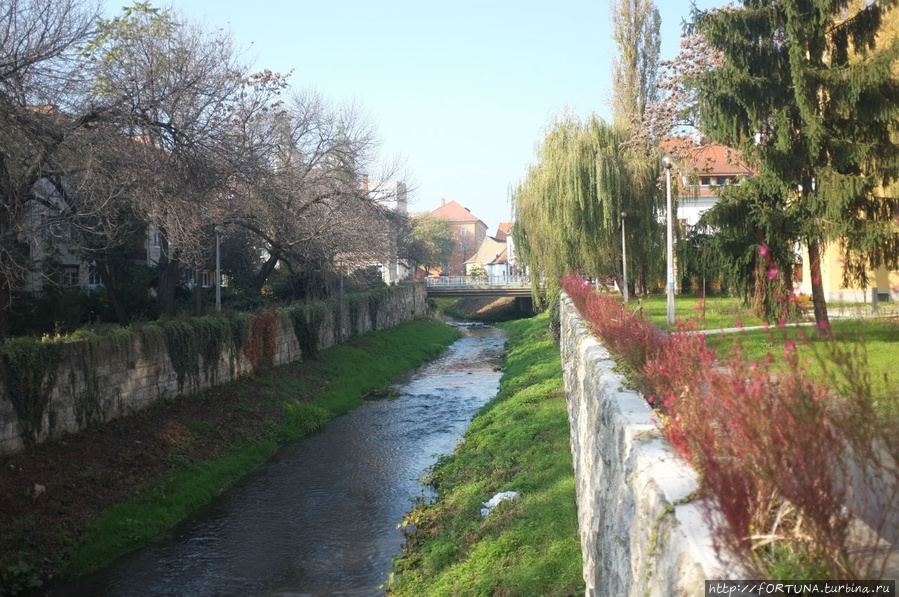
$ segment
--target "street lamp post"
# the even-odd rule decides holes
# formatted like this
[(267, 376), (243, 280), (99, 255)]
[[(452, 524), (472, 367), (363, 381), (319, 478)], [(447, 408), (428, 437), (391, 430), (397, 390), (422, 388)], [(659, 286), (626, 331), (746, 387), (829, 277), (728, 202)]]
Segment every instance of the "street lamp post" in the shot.
[(673, 218), (672, 213), (671, 178), (671, 169), (673, 165), (673, 158), (669, 155), (665, 155), (662, 159), (662, 164), (666, 171), (667, 214), (667, 322), (669, 326), (674, 325), (675, 321), (674, 291), (675, 279), (673, 253), (672, 222)]
[(625, 305), (627, 304), (629, 299), (628, 292), (627, 271), (626, 266), (626, 253), (625, 230), (625, 219), (627, 215), (626, 212), (622, 211), (621, 216), (622, 242), (622, 265), (623, 271), (622, 282), (622, 289), (623, 301)]
[(221, 282), (220, 249), (221, 232), (218, 226), (215, 227), (216, 245), (216, 261), (215, 284), (215, 299), (217, 312), (221, 312)]

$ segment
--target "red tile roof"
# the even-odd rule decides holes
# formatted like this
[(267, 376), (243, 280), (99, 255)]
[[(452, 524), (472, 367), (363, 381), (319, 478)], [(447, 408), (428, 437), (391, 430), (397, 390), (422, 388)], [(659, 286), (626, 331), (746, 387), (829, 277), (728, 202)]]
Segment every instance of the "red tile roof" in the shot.
[(480, 219), (475, 216), (467, 209), (457, 202), (453, 200), (432, 211), (430, 215), (450, 221), (477, 221)]
[[(685, 175), (694, 173), (702, 175), (717, 176), (751, 176), (754, 172), (743, 161), (739, 151), (708, 141), (704, 141), (697, 145), (687, 138), (669, 138), (662, 141), (660, 145), (661, 150), (672, 154), (675, 158), (675, 168)], [(678, 160), (687, 163), (677, 164)], [(685, 159), (681, 156), (687, 155)]]
[(514, 225), (514, 222), (500, 222), (499, 226), (495, 237), (499, 240), (506, 240), (507, 235), (511, 229)]

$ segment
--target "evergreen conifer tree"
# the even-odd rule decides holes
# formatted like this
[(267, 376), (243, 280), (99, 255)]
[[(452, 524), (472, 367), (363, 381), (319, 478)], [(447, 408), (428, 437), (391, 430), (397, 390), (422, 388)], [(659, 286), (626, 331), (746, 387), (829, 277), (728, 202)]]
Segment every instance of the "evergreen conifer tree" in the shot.
[[(698, 119), (704, 133), (720, 143), (740, 149), (745, 159), (765, 175), (766, 192), (777, 196), (795, 224), (787, 228), (800, 236), (809, 251), (815, 318), (822, 333), (829, 334), (827, 311), (821, 278), (820, 254), (827, 243), (838, 243), (844, 265), (844, 284), (866, 285), (866, 269), (880, 266), (899, 267), (899, 231), (896, 220), (899, 199), (884, 192), (899, 175), (899, 83), (893, 73), (899, 54), (899, 38), (876, 41), (885, 15), (897, 5), (897, 0), (876, 0), (854, 12), (848, 0), (743, 0), (742, 6), (694, 13), (692, 27), (727, 58), (724, 65), (696, 77)], [(776, 245), (788, 239), (765, 239)]]

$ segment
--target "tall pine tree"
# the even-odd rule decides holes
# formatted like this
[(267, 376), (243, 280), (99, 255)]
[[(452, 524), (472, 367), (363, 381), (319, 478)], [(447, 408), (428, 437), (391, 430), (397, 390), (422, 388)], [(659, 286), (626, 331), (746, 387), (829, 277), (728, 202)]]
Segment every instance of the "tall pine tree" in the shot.
[(764, 174), (796, 219), (796, 231), (808, 249), (816, 320), (822, 333), (829, 334), (828, 316), (821, 278), (820, 256), (826, 243), (838, 243), (844, 264), (844, 283), (867, 284), (866, 270), (880, 266), (899, 267), (899, 231), (896, 220), (899, 199), (884, 192), (899, 175), (899, 146), (894, 142), (899, 131), (899, 83), (892, 72), (899, 56), (899, 38), (877, 45), (884, 15), (897, 4), (897, 0), (876, 0), (855, 12), (849, 10), (850, 0), (744, 0), (741, 7), (694, 13), (692, 25), (712, 47), (726, 55), (725, 65), (696, 77), (698, 118), (703, 132), (719, 142), (740, 149), (744, 157)]

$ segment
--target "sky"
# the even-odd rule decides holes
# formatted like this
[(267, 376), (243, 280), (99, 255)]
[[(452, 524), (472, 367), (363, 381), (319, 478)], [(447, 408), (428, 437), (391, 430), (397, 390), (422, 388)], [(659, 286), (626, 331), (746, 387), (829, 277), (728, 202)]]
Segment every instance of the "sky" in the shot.
[[(611, 62), (615, 49), (611, 36), (609, 0), (171, 0), (156, 6), (170, 6), (187, 18), (215, 29), (229, 29), (255, 70), (294, 71), (290, 81), (295, 90), (315, 90), (336, 104), (353, 102), (368, 113), (381, 141), (380, 152), (386, 161), (399, 159), (405, 168), (402, 177), (410, 188), (409, 210), (415, 212), (436, 210), (442, 198), (459, 202), (486, 223), (492, 235), (500, 222), (513, 220), (510, 193), (535, 161), (535, 150), (552, 121), (567, 110), (583, 118), (593, 113), (608, 121), (611, 117), (610, 98)], [(691, 0), (657, 0), (661, 16), (662, 60), (676, 56), (682, 23), (689, 16)], [(717, 4), (707, 0), (695, 0), (700, 9)], [(118, 3), (112, 0), (109, 9), (118, 10)]]

